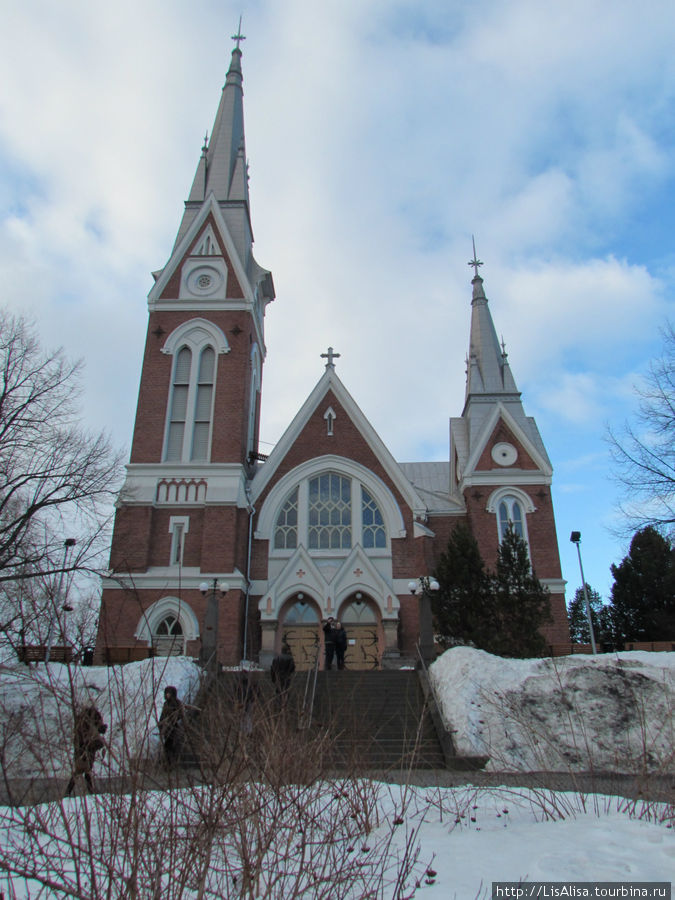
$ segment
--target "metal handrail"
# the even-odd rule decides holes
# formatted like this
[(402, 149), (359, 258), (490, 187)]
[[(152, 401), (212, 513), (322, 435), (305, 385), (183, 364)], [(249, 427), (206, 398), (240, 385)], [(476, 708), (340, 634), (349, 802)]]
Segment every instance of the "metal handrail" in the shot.
[[(305, 690), (303, 700), (303, 704), (300, 716), (303, 728), (310, 728), (313, 715), (313, 709), (317, 683), (320, 654), (320, 646), (317, 642), (315, 659), (313, 667), (308, 670), (305, 686)], [(310, 686), (311, 682), (311, 694), (309, 704), (307, 699)]]

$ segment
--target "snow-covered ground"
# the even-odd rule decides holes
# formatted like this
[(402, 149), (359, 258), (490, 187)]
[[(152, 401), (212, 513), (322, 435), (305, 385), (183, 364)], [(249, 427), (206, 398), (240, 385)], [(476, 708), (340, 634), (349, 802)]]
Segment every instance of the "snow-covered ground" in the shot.
[[(298, 787), (293, 797), (275, 796), (280, 811), (270, 826), (273, 838), (264, 849), (259, 897), (285, 898), (305, 878), (299, 897), (362, 897), (366, 878), (380, 878), (382, 898), (396, 897), (395, 878), (404, 859), (419, 851), (407, 877), (409, 891), (419, 882), (415, 898), (488, 898), (492, 881), (669, 881), (675, 866), (673, 806), (619, 798), (510, 787), (416, 787), (347, 781)], [(490, 755), (492, 770), (585, 769), (591, 762), (596, 770), (643, 771), (645, 766), (673, 775), (673, 710), (675, 654), (627, 654), (547, 660), (504, 660), (468, 648), (454, 648), (433, 664), (430, 672), (461, 753)], [(47, 746), (54, 748), (53, 774), (68, 775), (72, 698), (95, 700), (109, 724), (113, 755), (118, 761), (156, 748), (156, 725), (165, 684), (175, 684), (182, 699), (195, 695), (200, 672), (193, 663), (177, 658), (106, 669), (72, 669), (59, 665), (0, 668), (0, 697), (5, 731), (18, 720), (34, 723), (27, 742), (3, 741), (4, 771), (25, 777), (45, 774), (37, 763)], [(61, 852), (42, 857), (40, 873), (53, 864), (66, 891), (76, 892), (69, 878), (76, 868), (65, 829), (86, 820), (75, 832), (97, 842), (110, 842), (111, 823), (121, 821), (119, 801), (98, 794), (27, 809), (0, 808), (0, 854), (11, 846), (16, 858), (29, 860), (37, 847), (60, 845)], [(193, 815), (204, 818), (205, 800), (201, 795), (176, 791), (144, 796), (134, 813), (165, 840), (154, 844), (155, 865), (166, 865), (165, 878), (172, 878), (185, 863), (185, 855), (175, 851), (176, 837), (200, 857), (187, 839), (195, 830)], [(219, 837), (205, 874), (206, 897), (241, 897), (240, 851), (245, 837), (242, 824)], [(2, 873), (0, 887), (7, 897), (59, 897), (55, 886), (39, 894), (36, 886)], [(242, 817), (254, 831), (245, 839), (261, 844), (265, 819), (275, 802), (256, 804), (257, 815)], [(330, 838), (307, 853), (308, 824), (284, 820), (312, 809), (311, 824)], [(238, 786), (223, 809), (248, 809), (258, 788)], [(161, 897), (198, 897), (188, 877), (183, 894), (165, 889)], [(331, 891), (331, 871), (345, 874), (344, 886)], [(313, 866), (319, 874), (313, 886), (308, 874)]]
[(96, 705), (108, 726), (106, 738), (110, 748), (109, 773), (116, 774), (129, 757), (152, 754), (158, 746), (158, 722), (163, 702), (163, 690), (168, 685), (176, 685), (180, 698), (188, 699), (197, 693), (201, 670), (192, 660), (180, 656), (111, 667), (83, 667), (58, 664), (0, 666), (0, 713), (4, 721), (0, 728), (3, 748), (3, 771), (14, 779), (47, 776), (68, 778), (71, 769), (73, 709), (91, 703)]
[(490, 771), (567, 771), (675, 773), (675, 653), (626, 652), (593, 656), (578, 655), (548, 659), (503, 659), (472, 648), (456, 647), (443, 654), (430, 668), (430, 678), (441, 705), (443, 717), (460, 755), (488, 755)]

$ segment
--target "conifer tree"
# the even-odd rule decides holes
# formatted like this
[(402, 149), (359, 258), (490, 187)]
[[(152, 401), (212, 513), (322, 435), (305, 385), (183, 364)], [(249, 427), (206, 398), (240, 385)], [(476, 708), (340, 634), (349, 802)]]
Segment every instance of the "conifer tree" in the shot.
[(496, 572), (493, 578), (494, 607), (495, 613), (493, 648), (485, 648), (498, 655), (524, 658), (537, 656), (546, 652), (546, 643), (539, 629), (544, 623), (551, 620), (549, 591), (539, 582), (532, 569), (525, 541), (509, 526), (499, 549)]
[[(609, 606), (604, 605), (600, 594), (587, 583), (586, 588), (588, 595), (594, 634), (597, 644), (612, 644), (611, 610)], [(568, 605), (568, 617), (572, 642), (579, 643), (590, 643), (590, 632), (586, 610), (585, 599), (583, 587), (576, 589), (575, 595)]]
[(629, 552), (619, 565), (612, 565), (611, 570), (614, 580), (611, 595), (612, 610), (617, 636), (620, 641), (642, 641), (669, 640), (675, 638), (675, 549), (670, 541), (650, 525), (636, 532), (632, 540)]
[(526, 544), (512, 529), (508, 531), (500, 548), (496, 574), (490, 574), (486, 569), (474, 537), (466, 526), (460, 525), (452, 533), (446, 551), (442, 554), (435, 572), (440, 588), (433, 600), (436, 627), (447, 645), (455, 643), (468, 643), (493, 654), (514, 657), (536, 656), (546, 651), (546, 644), (539, 630), (543, 623), (550, 620), (549, 593), (540, 583), (532, 571)]
[(433, 609), (436, 630), (441, 636), (446, 647), (456, 643), (466, 643), (481, 647), (485, 644), (485, 635), (491, 620), (492, 593), (489, 578), (475, 538), (466, 525), (461, 524), (451, 533), (446, 551), (440, 557), (435, 573), (441, 589), (433, 595)]

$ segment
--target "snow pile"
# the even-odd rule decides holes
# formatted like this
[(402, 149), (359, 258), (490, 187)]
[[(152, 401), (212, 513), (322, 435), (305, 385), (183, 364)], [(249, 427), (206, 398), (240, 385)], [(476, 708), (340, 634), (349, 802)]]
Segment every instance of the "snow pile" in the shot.
[(132, 882), (139, 897), (234, 898), (249, 896), (272, 898), (338, 896), (343, 898), (419, 896), (430, 899), (489, 897), (492, 881), (669, 881), (672, 873), (672, 832), (665, 806), (634, 806), (616, 798), (504, 788), (418, 788), (347, 779), (304, 786), (265, 786), (254, 782), (205, 785), (183, 790), (76, 798), (32, 808), (0, 808), (0, 871), (22, 872), (27, 880), (0, 875), (0, 887), (18, 899), (38, 896), (40, 884), (58, 884), (65, 896), (104, 896)]
[(627, 652), (594, 656), (579, 655), (549, 659), (506, 660), (472, 648), (456, 647), (443, 654), (430, 668), (430, 676), (446, 726), (452, 734), (458, 755), (489, 755), (488, 769), (495, 771), (593, 771), (628, 773), (674, 771), (675, 653)]
[(112, 775), (125, 767), (127, 759), (153, 752), (158, 740), (157, 724), (163, 702), (163, 688), (170, 684), (177, 686), (179, 698), (187, 700), (196, 695), (201, 669), (191, 660), (180, 656), (146, 660), (115, 667), (83, 667), (58, 664), (41, 664), (31, 667), (19, 664), (0, 668), (0, 745), (3, 749), (2, 771), (10, 777), (69, 777), (72, 763), (73, 709), (94, 702), (108, 727), (106, 738), (110, 748), (109, 766)]

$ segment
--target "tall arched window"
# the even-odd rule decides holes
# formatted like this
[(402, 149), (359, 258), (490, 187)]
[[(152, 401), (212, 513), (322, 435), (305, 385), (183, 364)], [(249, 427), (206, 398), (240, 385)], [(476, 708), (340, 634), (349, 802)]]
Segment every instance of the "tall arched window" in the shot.
[(170, 418), (167, 442), (166, 459), (170, 461), (182, 460), (183, 448), (187, 415), (188, 398), (192, 360), (192, 353), (188, 347), (184, 347), (179, 351), (175, 362), (170, 409)]
[(213, 347), (206, 345), (202, 350), (193, 352), (188, 346), (183, 346), (176, 355), (169, 407), (169, 418), (165, 456), (166, 461), (205, 461), (209, 459), (216, 357)]
[(278, 515), (275, 528), (274, 549), (295, 549), (297, 545), (298, 507), (298, 488), (296, 488), (287, 500)]
[(191, 460), (203, 461), (208, 459), (210, 427), (211, 423), (215, 358), (214, 350), (209, 346), (202, 350), (200, 357), (196, 395)]
[(325, 473), (309, 481), (309, 516), (308, 545), (310, 549), (351, 549), (351, 480), (335, 473)]
[(361, 490), (362, 502), (362, 537), (363, 547), (367, 549), (372, 548), (382, 548), (386, 547), (386, 535), (383, 518), (380, 510), (374, 500), (363, 486)]
[(498, 506), (498, 523), (499, 541), (502, 542), (509, 527), (522, 539), (526, 541), (526, 536), (524, 530), (524, 516), (522, 508), (518, 500), (513, 496), (508, 495), (502, 498)]

